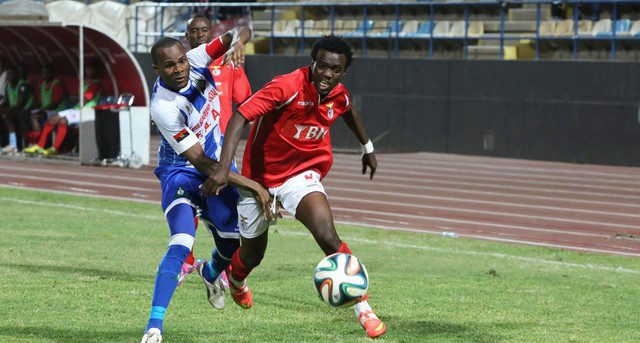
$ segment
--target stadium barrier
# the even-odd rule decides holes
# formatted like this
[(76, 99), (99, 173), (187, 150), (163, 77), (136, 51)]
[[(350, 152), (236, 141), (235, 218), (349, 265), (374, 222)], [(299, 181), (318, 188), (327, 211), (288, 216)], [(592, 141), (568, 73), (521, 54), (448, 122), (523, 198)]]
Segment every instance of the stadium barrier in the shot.
[[(551, 18), (551, 7), (554, 2), (549, 0), (477, 1), (381, 1), (215, 3), (215, 7), (206, 3), (139, 3), (134, 5), (134, 23), (138, 23), (145, 13), (155, 12), (154, 25), (136, 26), (131, 49), (137, 52), (146, 52), (153, 41), (162, 36), (184, 37), (184, 21), (193, 13), (207, 9), (214, 12), (226, 7), (249, 7), (253, 12), (255, 40), (267, 42), (265, 53), (277, 54), (279, 42), (288, 42), (289, 46), (281, 50), (288, 54), (303, 54), (311, 41), (322, 34), (337, 33), (349, 38), (360, 56), (380, 56), (395, 57), (402, 56), (402, 46), (416, 46), (423, 51), (414, 57), (433, 58), (450, 57), (436, 52), (440, 45), (459, 46), (459, 53), (450, 55), (457, 58), (538, 59), (573, 59), (604, 58), (615, 60), (619, 58), (620, 44), (633, 45), (632, 49), (639, 50), (635, 45), (640, 37), (640, 20), (624, 19), (618, 9), (636, 2), (629, 0), (568, 0), (562, 2), (569, 13), (566, 19)], [(594, 20), (582, 18), (583, 8), (595, 4), (607, 9), (602, 14), (611, 17)], [(601, 50), (603, 45), (607, 51), (606, 57), (599, 53), (592, 56), (580, 52), (596, 49)], [(548, 53), (558, 45), (568, 48), (567, 53)], [(167, 24), (170, 11), (182, 13)], [(625, 50), (624, 59), (634, 59)], [(406, 14), (415, 10), (419, 15)], [(293, 13), (294, 17), (282, 18), (287, 15)]]

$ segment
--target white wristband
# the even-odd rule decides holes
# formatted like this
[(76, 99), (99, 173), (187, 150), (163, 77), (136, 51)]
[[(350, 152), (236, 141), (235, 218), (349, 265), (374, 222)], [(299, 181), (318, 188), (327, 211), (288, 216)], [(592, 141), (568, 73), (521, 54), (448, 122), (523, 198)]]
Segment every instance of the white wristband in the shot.
[(370, 141), (372, 140), (368, 140), (363, 146), (361, 143), (362, 151), (363, 149), (363, 154), (370, 154), (374, 152), (374, 147), (372, 142)]

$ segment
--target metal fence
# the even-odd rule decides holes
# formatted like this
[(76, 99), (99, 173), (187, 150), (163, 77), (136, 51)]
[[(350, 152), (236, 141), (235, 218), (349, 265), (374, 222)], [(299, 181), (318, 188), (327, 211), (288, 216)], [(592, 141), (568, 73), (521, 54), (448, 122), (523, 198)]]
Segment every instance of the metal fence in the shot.
[[(339, 33), (360, 46), (359, 55), (367, 56), (370, 43), (384, 41), (388, 43), (389, 57), (399, 56), (402, 42), (410, 40), (424, 45), (427, 58), (433, 58), (436, 44), (440, 41), (451, 41), (460, 43), (463, 58), (470, 58), (470, 49), (480, 41), (487, 40), (497, 41), (499, 49), (496, 58), (505, 59), (505, 49), (510, 41), (525, 40), (533, 41), (534, 59), (538, 60), (541, 56), (541, 46), (546, 42), (560, 42), (569, 46), (571, 59), (578, 60), (581, 42), (599, 42), (607, 44), (609, 59), (616, 60), (619, 42), (640, 42), (640, 19), (635, 22), (628, 18), (621, 19), (622, 14), (628, 17), (628, 13), (620, 13), (619, 6), (640, 5), (640, 1), (620, 0), (599, 1), (595, 0), (566, 0), (561, 3), (572, 10), (572, 16), (563, 21), (563, 25), (571, 24), (570, 30), (560, 35), (547, 31), (543, 22), (543, 7), (559, 3), (547, 0), (516, 0), (510, 1), (479, 0), (475, 1), (410, 1), (378, 2), (374, 1), (316, 2), (214, 3), (140, 3), (135, 5), (135, 40), (132, 45), (134, 51), (141, 52), (138, 43), (144, 40), (148, 46), (162, 36), (184, 37), (184, 31), (177, 30), (189, 15), (205, 8), (209, 8), (214, 12), (223, 7), (246, 7), (252, 10), (270, 13), (270, 30), (266, 32), (256, 32), (256, 37), (262, 37), (269, 40), (268, 54), (276, 54), (275, 42), (278, 38), (296, 46), (296, 53), (304, 53), (304, 49), (310, 44), (309, 40), (319, 36), (319, 32), (310, 32), (305, 23), (310, 12), (320, 10), (326, 13), (330, 24), (323, 33), (337, 33), (338, 12), (347, 8), (360, 13), (360, 21), (353, 31)], [(535, 29), (528, 32), (507, 32), (506, 27), (510, 22), (507, 16), (509, 9), (525, 7), (535, 10)], [(605, 27), (600, 23), (598, 32), (582, 31), (580, 27), (583, 6), (596, 4), (605, 5), (610, 18), (604, 22)], [(499, 19), (499, 30), (491, 33), (484, 32), (476, 33), (470, 32), (473, 22), (471, 17), (473, 12), (480, 7), (494, 11)], [(437, 28), (436, 12), (450, 10), (461, 12), (458, 22), (463, 25), (457, 34), (439, 34)], [(298, 24), (295, 31), (284, 32), (276, 30), (276, 14), (280, 9), (296, 9)], [(407, 9), (419, 9), (427, 17), (421, 20), (415, 32), (403, 32), (401, 28), (404, 23)], [(375, 9), (395, 18), (388, 21), (385, 31), (373, 33), (370, 29), (372, 21), (371, 11)], [(140, 9), (154, 7), (155, 14), (149, 30), (137, 26)], [(182, 15), (166, 24), (165, 12), (168, 8), (179, 9)]]

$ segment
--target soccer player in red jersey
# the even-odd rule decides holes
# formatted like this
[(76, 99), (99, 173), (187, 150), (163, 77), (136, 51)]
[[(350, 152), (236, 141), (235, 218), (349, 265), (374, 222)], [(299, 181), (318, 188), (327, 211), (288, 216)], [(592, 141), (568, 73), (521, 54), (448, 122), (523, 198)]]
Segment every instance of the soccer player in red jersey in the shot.
[[(220, 56), (207, 67), (213, 78), (220, 103), (220, 120), (219, 122), (222, 134), (224, 134), (228, 123), (233, 113), (232, 107), (232, 103), (240, 104), (252, 95), (250, 84), (241, 66), (235, 66), (232, 61), (226, 64), (222, 65), (224, 56)], [(197, 15), (188, 21), (187, 26), (187, 31), (185, 35), (189, 43), (191, 49), (198, 47), (199, 45), (208, 43), (213, 39), (212, 24), (208, 17), (201, 15)], [(192, 249), (189, 255), (182, 266), (178, 282), (179, 286), (188, 275), (197, 269)], [(223, 266), (229, 262), (231, 256), (224, 256), (219, 249), (216, 249), (211, 259), (220, 260), (216, 265)], [(220, 275), (224, 285), (226, 282), (226, 275), (223, 271)], [(196, 216), (194, 220), (197, 229), (198, 220)], [(226, 263), (221, 260), (228, 259)], [(239, 241), (235, 243), (239, 246)]]
[[(321, 38), (313, 45), (311, 66), (298, 69), (288, 74), (276, 77), (242, 104), (229, 122), (218, 168), (203, 185), (203, 193), (217, 193), (226, 185), (230, 168), (239, 140), (242, 129), (247, 122), (254, 121), (243, 158), (242, 174), (264, 185), (286, 210), (307, 227), (326, 256), (338, 252), (350, 253), (350, 249), (339, 237), (335, 228), (331, 210), (321, 180), (328, 173), (333, 161), (329, 132), (329, 128), (337, 118), (341, 116), (363, 146), (362, 165), (362, 174), (370, 167), (370, 179), (374, 175), (377, 165), (373, 147), (360, 116), (353, 108), (349, 94), (340, 82), (352, 60), (352, 50), (346, 41), (337, 36), (329, 35)], [(229, 277), (231, 294), (235, 302), (246, 308), (251, 307), (252, 301), (245, 289), (247, 276), (262, 260), (267, 244), (269, 222), (262, 217), (261, 208), (249, 193), (239, 190), (238, 212), (241, 219), (240, 231), (242, 244), (232, 257), (232, 271)], [(386, 331), (386, 326), (373, 312), (366, 299), (354, 305), (356, 316), (370, 338), (378, 337)], [(272, 212), (275, 212), (275, 200), (272, 204)]]

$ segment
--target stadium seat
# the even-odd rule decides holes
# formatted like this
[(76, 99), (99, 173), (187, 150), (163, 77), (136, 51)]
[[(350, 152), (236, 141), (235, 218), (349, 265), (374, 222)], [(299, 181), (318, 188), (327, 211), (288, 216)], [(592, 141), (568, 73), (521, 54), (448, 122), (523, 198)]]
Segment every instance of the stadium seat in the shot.
[(300, 27), (300, 20), (294, 19), (295, 20), (291, 20), (287, 21), (286, 25), (282, 31), (280, 32), (279, 36), (290, 37), (295, 37)]
[(612, 33), (612, 23), (611, 19), (602, 19), (600, 20), (599, 20), (594, 24), (592, 28), (591, 33), (594, 37), (606, 37), (611, 35)]
[(332, 33), (331, 32), (331, 24), (330, 20), (326, 19), (322, 19), (324, 20), (316, 20), (313, 28), (311, 31), (314, 35), (318, 36), (328, 34)]
[[(609, 19), (602, 19), (597, 22), (594, 26), (592, 32), (594, 36), (599, 37), (613, 37), (612, 25), (612, 21)], [(630, 35), (629, 32), (631, 28), (631, 20), (627, 19), (621, 19), (614, 22), (616, 32), (616, 36), (621, 36)]]
[[(469, 21), (469, 26), (467, 30), (467, 37), (478, 37), (484, 34), (484, 22)], [(451, 24), (449, 31), (449, 37), (464, 37), (465, 33), (465, 25), (466, 25), (465, 21), (456, 21)]]
[(285, 31), (286, 25), (287, 25), (287, 21), (283, 19), (281, 20), (277, 20), (274, 22), (274, 26), (273, 28), (274, 34), (278, 34)]
[[(575, 34), (574, 21), (570, 19), (569, 19), (558, 22), (555, 26), (553, 33), (554, 36), (572, 36)], [(583, 36), (588, 36), (592, 34), (592, 30), (593, 22), (590, 20), (580, 20), (578, 23), (578, 35)]]
[(620, 19), (615, 22), (616, 33), (617, 35), (622, 36), (629, 35), (632, 23), (630, 19)]
[(348, 20), (343, 20), (340, 28), (340, 32), (339, 33), (344, 35), (351, 32), (354, 32), (358, 26), (359, 22), (362, 22), (359, 20), (352, 19)]
[(544, 21), (540, 23), (539, 31), (538, 31), (540, 36), (550, 36), (554, 35), (555, 28), (557, 23), (554, 21)]
[(435, 26), (435, 22), (427, 21), (423, 21), (418, 24), (417, 29), (416, 31), (412, 33), (408, 33), (408, 36), (415, 37), (425, 37), (430, 36)]
[(578, 34), (579, 36), (583, 36), (591, 34), (593, 26), (593, 21), (589, 20), (580, 20), (578, 23)]
[(450, 27), (451, 23), (448, 21), (437, 21), (433, 30), (433, 36), (436, 37), (447, 37), (449, 34)]
[(367, 20), (366, 23), (362, 21), (358, 21), (355, 30), (349, 32), (345, 32), (344, 35), (347, 36), (351, 37), (356, 36), (363, 36), (366, 32), (367, 34), (374, 28), (374, 24), (375, 25), (373, 20)]
[(629, 31), (630, 35), (637, 38), (640, 37), (640, 20), (637, 20), (633, 22)]
[(398, 34), (402, 31), (404, 24), (402, 21), (390, 20), (387, 25), (387, 32), (391, 35), (395, 35), (397, 32)]
[(417, 32), (418, 28), (418, 21), (416, 20), (409, 20), (404, 24), (400, 33), (400, 36), (409, 36)]
[(573, 36), (574, 34), (574, 21), (570, 19), (566, 19), (568, 20), (563, 20), (556, 23), (552, 33), (555, 36), (563, 37), (564, 36)]
[[(314, 29), (315, 21), (310, 19), (306, 20), (304, 20), (304, 36), (312, 36), (315, 34)], [(291, 24), (293, 27), (295, 34), (296, 37), (300, 37), (303, 35), (301, 23), (299, 19), (295, 19), (291, 21), (294, 21), (298, 23), (296, 24)]]

